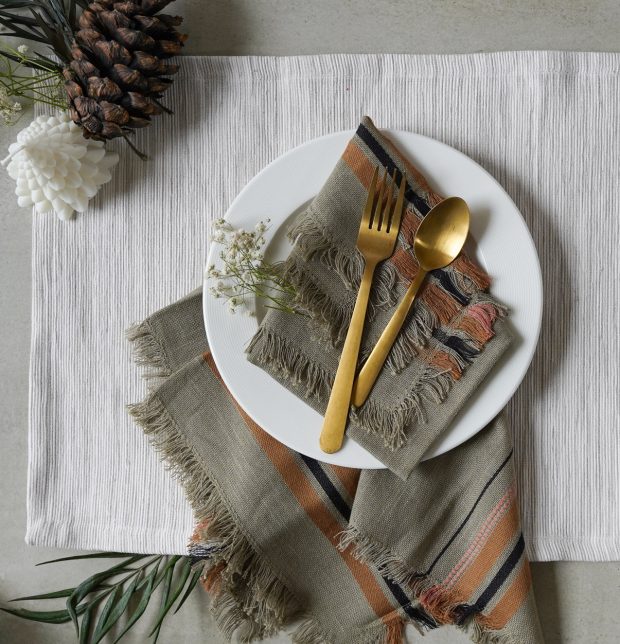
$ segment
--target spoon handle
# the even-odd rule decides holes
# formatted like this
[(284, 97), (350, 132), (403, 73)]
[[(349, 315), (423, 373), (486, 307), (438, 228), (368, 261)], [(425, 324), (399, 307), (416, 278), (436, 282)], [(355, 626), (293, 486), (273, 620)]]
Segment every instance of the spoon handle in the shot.
[(352, 404), (357, 407), (361, 406), (366, 400), (403, 325), (420, 287), (427, 273), (420, 269), (381, 335), (370, 355), (364, 364), (353, 385)]

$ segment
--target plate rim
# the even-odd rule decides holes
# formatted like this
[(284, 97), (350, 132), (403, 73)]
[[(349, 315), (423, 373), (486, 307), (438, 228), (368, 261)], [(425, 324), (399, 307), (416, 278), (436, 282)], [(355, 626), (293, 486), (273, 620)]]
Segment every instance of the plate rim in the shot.
[[(542, 324), (544, 297), (542, 272), (536, 247), (530, 230), (522, 214), (512, 198), (495, 177), (486, 169), (462, 151), (448, 144), (423, 134), (406, 130), (381, 127), (380, 131), (398, 140), (399, 137), (412, 137), (426, 140), (431, 144), (447, 150), (451, 154), (456, 153), (464, 161), (483, 173), (503, 194), (512, 207), (513, 213), (517, 215), (528, 242), (529, 249), (535, 261), (536, 286), (535, 293), (535, 304), (538, 310), (535, 323), (531, 328), (531, 337), (535, 339), (531, 344), (524, 365), (510, 387), (507, 387), (498, 411), (474, 431), (465, 436), (461, 434), (459, 438), (452, 436), (448, 426), (431, 445), (421, 460), (424, 461), (447, 452), (470, 439), (483, 429), (495, 416), (503, 410), (523, 381), (530, 367), (538, 345)], [(224, 216), (226, 221), (247, 192), (272, 166), (283, 163), (286, 158), (301, 150), (329, 139), (340, 139), (349, 140), (355, 133), (354, 128), (325, 134), (308, 140), (291, 148), (273, 159), (263, 167), (244, 185), (231, 202)], [(212, 244), (208, 251), (203, 280), (203, 299), (202, 304), (203, 317), (209, 348), (213, 345), (214, 330), (209, 326), (207, 309), (210, 298), (204, 296), (208, 293), (206, 269), (212, 262), (216, 247)], [(222, 370), (212, 347), (211, 352), (225, 385), (243, 410), (256, 422), (251, 411), (247, 410), (234, 394), (224, 370)], [(346, 464), (347, 467), (362, 467), (366, 469), (386, 469), (385, 465), (372, 454), (364, 450), (377, 464), (364, 466)], [(271, 433), (268, 428), (262, 428), (271, 436), (291, 449), (303, 453), (299, 449)], [(326, 455), (325, 462), (334, 463), (339, 462), (331, 455)], [(433, 183), (432, 177), (428, 180)]]

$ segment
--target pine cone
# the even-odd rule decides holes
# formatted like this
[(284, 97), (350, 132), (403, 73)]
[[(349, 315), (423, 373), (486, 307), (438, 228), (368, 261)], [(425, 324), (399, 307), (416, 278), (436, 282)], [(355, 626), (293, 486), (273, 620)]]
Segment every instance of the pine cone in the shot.
[(65, 88), (69, 98), (71, 119), (83, 128), (84, 137), (105, 140), (125, 135), (134, 129), (149, 126), (152, 117), (168, 110), (158, 101), (173, 81), (168, 77), (178, 72), (178, 66), (164, 60), (179, 53), (187, 37), (174, 28), (182, 23), (182, 18), (164, 14), (154, 15), (173, 0), (137, 0), (122, 2), (111, 0), (98, 0), (89, 4), (79, 18), (79, 26), (71, 52), (73, 60), (64, 68)]

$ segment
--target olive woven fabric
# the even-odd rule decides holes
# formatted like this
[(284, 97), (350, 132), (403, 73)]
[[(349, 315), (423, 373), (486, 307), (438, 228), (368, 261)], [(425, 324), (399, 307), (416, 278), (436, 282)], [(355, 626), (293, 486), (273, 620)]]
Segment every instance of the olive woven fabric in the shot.
[(293, 641), (302, 644), (398, 644), (404, 641), (405, 626), (410, 623), (422, 633), (450, 623), (466, 631), (474, 643), (534, 644), (542, 642), (518, 512), (510, 435), (501, 416), (466, 443), (445, 454), (417, 465), (406, 482), (387, 470), (357, 470), (324, 464), (294, 452), (272, 438), (246, 415), (223, 384), (207, 346), (202, 319), (201, 293), (197, 292), (159, 312), (131, 330), (134, 353), (156, 386), (143, 402), (130, 407), (130, 411), (179, 480), (194, 511), (197, 524), (188, 549), (211, 597), (210, 607), (223, 634), (246, 642), (268, 636), (291, 624)]
[[(289, 230), (295, 245), (286, 264), (287, 276), (296, 285), (298, 302), (309, 311), (309, 317), (269, 310), (248, 348), (248, 358), (322, 413), (326, 407), (365, 262), (356, 247), (359, 224), (373, 172), (378, 165), (399, 181), (406, 175), (405, 209), (398, 242), (393, 256), (378, 265), (374, 275), (370, 307), (360, 354), (368, 355), (419, 268), (411, 246), (420, 221), (442, 198), (433, 192), (420, 172), (407, 161), (387, 138), (365, 116), (322, 190)], [(489, 295), (490, 277), (462, 252), (448, 267), (428, 274), (373, 390), (364, 405), (351, 411), (348, 434), (399, 476), (406, 478), (431, 444), (456, 415), (510, 343), (511, 338), (503, 318), (504, 308)]]

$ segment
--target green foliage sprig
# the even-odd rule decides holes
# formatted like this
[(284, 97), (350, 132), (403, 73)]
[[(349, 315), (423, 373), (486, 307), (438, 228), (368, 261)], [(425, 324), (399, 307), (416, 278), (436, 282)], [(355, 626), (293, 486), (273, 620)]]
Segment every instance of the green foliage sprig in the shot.
[[(48, 62), (44, 59), (30, 55), (28, 46), (20, 45), (16, 50), (6, 46), (0, 47), (0, 113), (6, 124), (12, 124), (21, 116), (22, 105), (20, 101), (35, 102), (44, 104), (62, 110), (67, 108), (67, 100), (63, 90), (64, 80), (56, 65)], [(37, 73), (32, 73), (33, 68)]]
[[(4, 612), (27, 620), (53, 624), (74, 623), (78, 644), (97, 644), (116, 624), (123, 625), (113, 641), (117, 642), (129, 631), (145, 612), (150, 602), (159, 594), (160, 608), (148, 637), (153, 637), (153, 644), (157, 641), (164, 620), (176, 603), (174, 613), (178, 612), (198, 583), (201, 570), (193, 570), (190, 558), (185, 556), (146, 555), (103, 552), (62, 558), (44, 562), (40, 565), (73, 560), (119, 558), (121, 562), (89, 577), (75, 587), (38, 595), (16, 598), (13, 602), (30, 600), (45, 601), (56, 599), (66, 599), (65, 608), (55, 610), (30, 610), (23, 608), (1, 608)], [(125, 621), (119, 622), (123, 616)], [(155, 592), (161, 586), (160, 592)]]
[[(0, 24), (3, 28), (2, 36), (16, 38), (25, 42), (15, 49), (2, 42), (0, 46), (0, 116), (6, 124), (14, 124), (21, 114), (22, 102), (40, 103), (62, 110), (67, 109), (68, 103), (64, 92), (63, 63), (70, 62), (73, 34), (77, 27), (77, 8), (86, 6), (86, 0), (0, 0)], [(39, 48), (44, 47), (45, 54), (30, 50), (30, 43)]]
[[(77, 7), (85, 8), (88, 4), (86, 0), (0, 0), (0, 24), (4, 27), (3, 36), (12, 37), (46, 45), (54, 55), (67, 63), (71, 58), (71, 49), (74, 33), (77, 29)], [(41, 54), (35, 54), (36, 57), (56, 66), (61, 72), (62, 66)]]

